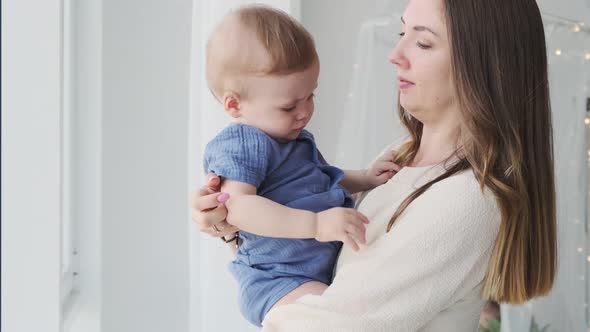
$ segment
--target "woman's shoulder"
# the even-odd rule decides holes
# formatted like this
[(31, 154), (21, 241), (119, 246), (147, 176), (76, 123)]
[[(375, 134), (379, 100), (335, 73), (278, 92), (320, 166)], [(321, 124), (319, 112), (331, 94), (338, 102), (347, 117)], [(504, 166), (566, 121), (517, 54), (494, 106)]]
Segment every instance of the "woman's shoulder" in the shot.
[(499, 223), (500, 212), (495, 195), (489, 188), (482, 186), (476, 177), (472, 169), (468, 169), (462, 171), (434, 184), (430, 189), (425, 192), (425, 197), (427, 202), (436, 206), (444, 213), (450, 215), (455, 216), (454, 220), (468, 219), (472, 220), (479, 219), (480, 221), (484, 220), (492, 219)]
[(480, 204), (495, 205), (495, 197), (492, 191), (484, 185), (482, 185), (475, 175), (472, 169), (467, 169), (458, 172), (434, 184), (432, 188), (438, 195), (445, 195), (448, 202), (455, 202), (459, 203), (464, 202), (470, 202)]

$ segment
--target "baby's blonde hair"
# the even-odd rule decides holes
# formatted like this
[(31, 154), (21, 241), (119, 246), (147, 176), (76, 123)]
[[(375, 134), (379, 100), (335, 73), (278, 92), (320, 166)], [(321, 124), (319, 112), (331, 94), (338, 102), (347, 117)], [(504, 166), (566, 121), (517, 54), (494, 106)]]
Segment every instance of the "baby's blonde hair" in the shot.
[(235, 18), (242, 29), (239, 33), (253, 33), (267, 54), (267, 59), (258, 59), (250, 56), (247, 50), (237, 49), (231, 45), (223, 45), (214, 31), (207, 44), (207, 81), (210, 89), (218, 99), (229, 89), (242, 94), (247, 93), (238, 80), (241, 75), (254, 74), (264, 75), (271, 74), (287, 74), (305, 70), (312, 66), (318, 59), (314, 41), (311, 35), (300, 23), (283, 11), (263, 5), (258, 4), (239, 7), (228, 15), (216, 30), (220, 28), (229, 17)]

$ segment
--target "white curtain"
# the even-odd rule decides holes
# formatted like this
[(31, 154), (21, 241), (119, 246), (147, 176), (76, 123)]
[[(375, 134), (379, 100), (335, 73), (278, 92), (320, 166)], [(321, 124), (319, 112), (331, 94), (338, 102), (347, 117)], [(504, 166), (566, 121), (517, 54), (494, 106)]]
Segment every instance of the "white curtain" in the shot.
[(357, 39), (355, 63), (353, 67), (350, 92), (345, 98), (346, 100), (335, 160), (335, 164), (346, 169), (356, 169), (363, 168), (379, 154), (387, 144), (402, 139), (407, 134), (400, 123), (397, 111), (397, 85), (394, 66), (387, 61), (389, 52), (396, 41), (396, 37), (401, 29), (400, 14), (393, 14), (386, 1), (380, 11), (384, 14), (364, 22), (361, 26)]

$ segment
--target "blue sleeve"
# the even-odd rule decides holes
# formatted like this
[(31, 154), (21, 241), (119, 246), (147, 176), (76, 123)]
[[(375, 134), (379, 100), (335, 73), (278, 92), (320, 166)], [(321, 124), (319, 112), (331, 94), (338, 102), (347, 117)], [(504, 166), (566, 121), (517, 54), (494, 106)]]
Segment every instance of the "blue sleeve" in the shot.
[(208, 143), (205, 151), (203, 164), (205, 173), (212, 172), (224, 178), (250, 184), (258, 188), (267, 175), (271, 150), (269, 137), (261, 131), (253, 127), (242, 125), (231, 125), (218, 134), (213, 140)]

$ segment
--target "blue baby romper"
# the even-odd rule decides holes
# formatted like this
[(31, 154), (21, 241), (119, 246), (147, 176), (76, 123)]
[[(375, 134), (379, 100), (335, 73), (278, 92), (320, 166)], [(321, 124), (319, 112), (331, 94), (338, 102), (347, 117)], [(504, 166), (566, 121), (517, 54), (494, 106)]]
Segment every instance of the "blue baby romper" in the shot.
[[(250, 184), (256, 187), (258, 195), (292, 208), (318, 212), (335, 207), (354, 207), (353, 199), (339, 184), (345, 174), (339, 169), (327, 164), (316, 147), (312, 134), (304, 129), (296, 140), (285, 143), (279, 143), (255, 127), (234, 123), (225, 128), (207, 145), (204, 155), (204, 172), (214, 172), (221, 177)], [(263, 237), (240, 230), (241, 245), (238, 250), (236, 259), (229, 264), (229, 269), (239, 283), (239, 301), (242, 314), (255, 325), (260, 326), (265, 315), (272, 306), (285, 295), (307, 281), (317, 281), (327, 284), (331, 283), (334, 264), (341, 246), (341, 242), (320, 242), (313, 239), (290, 239)]]

